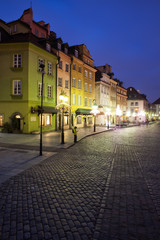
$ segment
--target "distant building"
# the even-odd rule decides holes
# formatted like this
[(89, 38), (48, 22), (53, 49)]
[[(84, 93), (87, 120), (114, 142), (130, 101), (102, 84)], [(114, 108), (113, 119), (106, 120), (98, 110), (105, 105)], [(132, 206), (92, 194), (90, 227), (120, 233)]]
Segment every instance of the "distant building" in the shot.
[(152, 105), (156, 106), (155, 107), (155, 110), (156, 118), (160, 119), (160, 98), (157, 99), (157, 100), (152, 103)]
[(127, 97), (128, 95), (127, 102), (127, 116), (129, 121), (132, 122), (146, 122), (147, 117), (148, 113), (148, 101), (146, 97), (146, 95), (142, 94), (134, 88), (133, 87), (129, 87), (128, 89), (127, 87)]

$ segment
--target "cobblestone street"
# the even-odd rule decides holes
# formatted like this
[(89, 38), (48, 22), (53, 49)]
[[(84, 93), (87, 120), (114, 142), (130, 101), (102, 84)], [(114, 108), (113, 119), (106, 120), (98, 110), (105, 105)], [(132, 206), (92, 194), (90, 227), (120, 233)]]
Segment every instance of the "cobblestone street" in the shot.
[(160, 124), (151, 124), (153, 125), (119, 129), (113, 131), (109, 131), (85, 138), (73, 146), (67, 149), (63, 149), (56, 154), (38, 164), (11, 178), (0, 185), (0, 240), (9, 240), (13, 239), (20, 240), (26, 239), (41, 240), (47, 239), (60, 240), (131, 240), (160, 240), (160, 234), (160, 144)]

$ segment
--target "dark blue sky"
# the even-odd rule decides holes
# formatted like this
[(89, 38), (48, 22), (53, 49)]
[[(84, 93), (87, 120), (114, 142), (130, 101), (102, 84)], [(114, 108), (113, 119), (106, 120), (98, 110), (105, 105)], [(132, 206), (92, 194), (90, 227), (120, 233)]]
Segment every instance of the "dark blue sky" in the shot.
[[(70, 46), (72, 45), (85, 43), (88, 48), (96, 66), (107, 64), (110, 64), (115, 75), (114, 77), (124, 82), (124, 87), (132, 86), (141, 91), (139, 92), (146, 94), (149, 101), (152, 102), (160, 97), (160, 0), (44, 0), (32, 0), (33, 16), (35, 21), (43, 20), (51, 25), (51, 29), (57, 33), (57, 37), (61, 37), (64, 42), (68, 42)], [(7, 22), (18, 19), (22, 15), (23, 11), (31, 6), (31, 1), (25, 0), (6, 0), (1, 2), (0, 11), (0, 18)]]

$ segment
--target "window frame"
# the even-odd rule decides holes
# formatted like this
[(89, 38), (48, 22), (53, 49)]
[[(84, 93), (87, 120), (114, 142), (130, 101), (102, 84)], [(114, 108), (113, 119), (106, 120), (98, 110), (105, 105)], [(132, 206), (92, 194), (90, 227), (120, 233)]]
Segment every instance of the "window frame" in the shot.
[[(18, 69), (18, 68), (22, 68), (22, 54), (20, 54), (16, 53), (18, 54), (13, 54), (13, 68)], [(19, 59), (20, 56), (20, 61)], [(16, 56), (16, 60), (15, 58)]]
[[(22, 88), (21, 84), (22, 86), (22, 81), (20, 80), (13, 80), (12, 83), (12, 94), (16, 96), (21, 95), (22, 95)], [(15, 85), (16, 82), (16, 87)], [(20, 88), (18, 87), (20, 86)], [(16, 93), (15, 91), (16, 89)], [(20, 82), (20, 85), (19, 84)]]
[(53, 89), (52, 85), (48, 85), (47, 92), (47, 96), (48, 98), (52, 98), (53, 96)]
[(62, 87), (62, 78), (60, 77), (58, 77), (58, 86), (61, 87)]
[(75, 88), (76, 88), (76, 78), (72, 78), (72, 87)]

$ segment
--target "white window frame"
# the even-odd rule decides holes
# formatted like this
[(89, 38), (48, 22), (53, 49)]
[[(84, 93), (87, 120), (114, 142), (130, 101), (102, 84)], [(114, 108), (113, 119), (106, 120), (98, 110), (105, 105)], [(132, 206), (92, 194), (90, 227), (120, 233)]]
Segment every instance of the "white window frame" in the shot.
[(38, 71), (41, 72), (42, 72), (42, 68), (39, 66), (42, 64), (44, 64), (44, 59), (39, 58), (38, 61)]
[(52, 85), (48, 85), (48, 98), (52, 98)]
[(22, 93), (21, 84), (21, 80), (13, 80), (12, 85), (12, 94), (15, 95), (21, 95)]
[(87, 92), (88, 88), (88, 84), (86, 82), (85, 84), (85, 92)]
[(89, 93), (92, 93), (92, 86), (93, 85), (89, 84)]
[(67, 88), (68, 90), (69, 86), (69, 80), (65, 80), (65, 88)]
[(89, 72), (89, 77), (90, 81), (92, 78), (92, 74), (93, 73)]
[[(46, 114), (42, 114), (42, 126), (52, 126), (52, 114), (48, 113)], [(41, 113), (39, 116), (39, 126), (41, 123)], [(49, 123), (48, 121), (49, 119)]]
[(76, 94), (73, 94), (72, 97), (72, 104), (75, 105), (76, 105)]
[(72, 81), (72, 87), (75, 88), (76, 88), (76, 78), (73, 78)]
[(87, 97), (85, 97), (84, 102), (84, 106), (87, 106)]
[(82, 87), (82, 82), (79, 78), (78, 83), (78, 89), (81, 89)]
[(92, 107), (92, 100), (93, 99), (89, 98), (89, 107)]
[(86, 79), (88, 76), (88, 72), (89, 71), (85, 70), (85, 75)]
[(78, 95), (78, 105), (81, 106), (81, 95)]
[(13, 57), (13, 67), (16, 68), (21, 68), (22, 66), (22, 55), (20, 54), (14, 54)]
[(69, 64), (66, 63), (66, 67), (65, 71), (68, 72), (69, 72)]
[(42, 95), (42, 83), (39, 82), (38, 85), (38, 96), (41, 97)]
[(48, 62), (48, 75), (52, 75), (52, 63), (50, 62)]
[(62, 87), (62, 78), (60, 76), (58, 79), (58, 86)]

